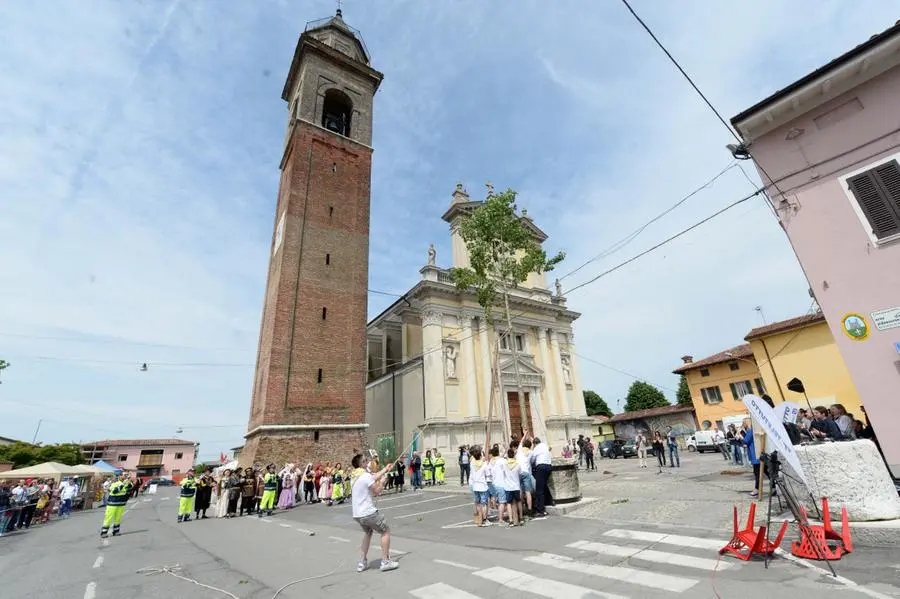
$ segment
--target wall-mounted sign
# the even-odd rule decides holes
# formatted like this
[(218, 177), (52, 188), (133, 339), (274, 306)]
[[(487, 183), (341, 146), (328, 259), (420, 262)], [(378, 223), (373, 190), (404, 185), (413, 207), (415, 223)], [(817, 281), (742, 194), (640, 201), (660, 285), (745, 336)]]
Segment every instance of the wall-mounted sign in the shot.
[(868, 338), (869, 334), (869, 327), (865, 317), (857, 313), (849, 313), (842, 318), (841, 323), (843, 332), (851, 339), (857, 341), (862, 341)]
[(897, 307), (888, 309), (876, 311), (871, 313), (874, 326), (880, 331), (895, 328), (900, 328), (900, 307)]

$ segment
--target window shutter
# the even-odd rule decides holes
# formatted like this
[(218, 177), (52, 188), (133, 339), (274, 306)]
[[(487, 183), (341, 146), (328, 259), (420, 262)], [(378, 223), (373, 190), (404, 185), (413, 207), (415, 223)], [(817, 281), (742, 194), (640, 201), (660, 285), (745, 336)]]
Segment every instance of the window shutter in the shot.
[(730, 389), (733, 396), (736, 401), (740, 400), (738, 392), (736, 387), (734, 383), (730, 383)]
[(879, 239), (900, 233), (900, 168), (895, 160), (886, 164), (851, 178), (847, 182), (849, 188), (854, 195), (860, 207), (872, 228), (873, 234)]

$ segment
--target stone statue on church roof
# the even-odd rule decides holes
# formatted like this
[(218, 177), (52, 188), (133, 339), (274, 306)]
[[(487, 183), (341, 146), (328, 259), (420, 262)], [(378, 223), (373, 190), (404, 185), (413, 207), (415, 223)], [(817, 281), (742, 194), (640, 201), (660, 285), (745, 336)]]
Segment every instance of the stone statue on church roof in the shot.
[(561, 283), (559, 279), (556, 279), (554, 285), (555, 285), (556, 293), (557, 297), (562, 297), (563, 293), (562, 292), (562, 287)]
[(428, 265), (433, 267), (436, 263), (436, 251), (433, 244), (430, 244), (428, 251)]

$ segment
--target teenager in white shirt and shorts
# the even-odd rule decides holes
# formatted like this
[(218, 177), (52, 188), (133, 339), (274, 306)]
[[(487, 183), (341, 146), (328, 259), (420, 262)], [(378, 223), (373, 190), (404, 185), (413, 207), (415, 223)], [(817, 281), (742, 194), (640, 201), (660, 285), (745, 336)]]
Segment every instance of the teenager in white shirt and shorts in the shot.
[(519, 526), (522, 522), (521, 483), (520, 479), (521, 473), (521, 468), (516, 458), (516, 450), (512, 447), (507, 450), (507, 459), (501, 462), (501, 466), (503, 471), (503, 489), (505, 493), (506, 502), (509, 512), (509, 526)]
[[(352, 516), (365, 532), (361, 545), (361, 558), (357, 566), (357, 572), (364, 572), (368, 567), (367, 556), (371, 540), (374, 532), (378, 532), (381, 536), (382, 559), (380, 565), (380, 571), (390, 571), (398, 568), (400, 564), (390, 559), (390, 530), (387, 524), (383, 513), (379, 512), (374, 502), (373, 496), (380, 494), (384, 484), (384, 478), (387, 473), (395, 465), (391, 464), (376, 472), (372, 473), (378, 466), (377, 460), (373, 459), (369, 463), (367, 469), (357, 477), (352, 486)], [(364, 458), (362, 454), (357, 454), (352, 459), (352, 465), (354, 469), (361, 468)]]

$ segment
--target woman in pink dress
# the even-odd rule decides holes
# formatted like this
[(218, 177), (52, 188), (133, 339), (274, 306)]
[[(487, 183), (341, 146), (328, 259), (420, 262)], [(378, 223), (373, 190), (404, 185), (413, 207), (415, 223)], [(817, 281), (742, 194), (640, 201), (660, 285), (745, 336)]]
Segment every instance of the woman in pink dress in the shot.
[(278, 509), (289, 509), (294, 507), (295, 503), (296, 483), (293, 464), (287, 464), (280, 474), (281, 476), (282, 488), (277, 505)]

